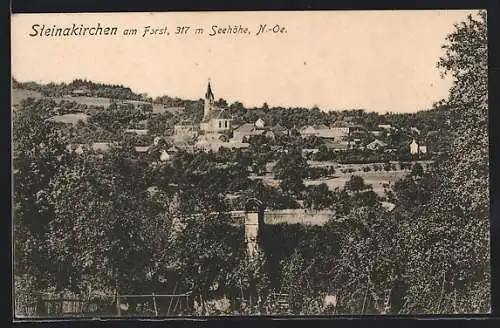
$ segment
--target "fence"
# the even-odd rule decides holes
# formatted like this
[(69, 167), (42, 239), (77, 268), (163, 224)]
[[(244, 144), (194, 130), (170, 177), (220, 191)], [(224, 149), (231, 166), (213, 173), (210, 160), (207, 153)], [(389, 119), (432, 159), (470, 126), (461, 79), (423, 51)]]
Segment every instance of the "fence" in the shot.
[(151, 316), (178, 316), (188, 313), (192, 307), (190, 301), (190, 293), (180, 294), (159, 294), (151, 293), (153, 294), (133, 295), (117, 295), (116, 300), (117, 315), (120, 316), (138, 315)]
[(46, 316), (53, 317), (76, 316), (177, 316), (190, 313), (192, 308), (190, 300), (190, 293), (180, 294), (149, 294), (135, 295), (131, 294), (115, 295), (95, 295), (87, 298), (77, 297), (66, 297), (58, 295), (45, 293), (35, 293), (30, 297), (25, 295), (21, 297), (16, 296), (15, 301), (16, 317), (42, 317)]

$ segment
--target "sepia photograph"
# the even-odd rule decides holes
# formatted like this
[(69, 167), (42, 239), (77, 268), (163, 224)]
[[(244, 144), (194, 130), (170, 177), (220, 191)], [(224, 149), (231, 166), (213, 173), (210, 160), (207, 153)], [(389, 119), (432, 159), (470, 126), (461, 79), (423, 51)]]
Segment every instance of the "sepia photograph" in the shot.
[(11, 14), (11, 59), (13, 318), (18, 321), (66, 318), (180, 318), (232, 316), (316, 316), (489, 314), (491, 310), (487, 10), (464, 10), (150, 12)]

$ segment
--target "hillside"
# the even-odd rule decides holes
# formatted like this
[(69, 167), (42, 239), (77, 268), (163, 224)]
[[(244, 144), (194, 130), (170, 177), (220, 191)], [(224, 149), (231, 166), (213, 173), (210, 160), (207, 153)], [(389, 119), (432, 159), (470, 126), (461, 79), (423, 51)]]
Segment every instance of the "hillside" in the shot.
[(29, 98), (39, 99), (44, 97), (43, 96), (40, 92), (29, 90), (17, 88), (13, 88), (15, 89), (12, 89), (12, 105), (16, 107), (20, 104), (22, 100)]

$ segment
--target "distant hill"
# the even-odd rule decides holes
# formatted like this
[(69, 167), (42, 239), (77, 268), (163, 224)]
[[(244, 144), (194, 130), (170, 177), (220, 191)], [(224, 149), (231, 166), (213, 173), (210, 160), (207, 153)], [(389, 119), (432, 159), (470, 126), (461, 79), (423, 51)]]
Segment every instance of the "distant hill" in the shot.
[(29, 98), (39, 99), (44, 97), (43, 96), (40, 92), (29, 90), (17, 88), (13, 88), (15, 89), (12, 89), (12, 105), (16, 107), (20, 104), (22, 100)]
[(40, 84), (36, 82), (19, 82), (13, 79), (13, 88), (36, 91), (47, 97), (62, 97), (66, 95), (82, 96), (130, 100), (139, 100), (152, 101), (143, 94), (138, 94), (134, 92), (129, 88), (122, 85), (115, 85), (99, 83), (95, 83), (91, 81), (79, 79), (76, 79), (69, 83), (57, 83)]

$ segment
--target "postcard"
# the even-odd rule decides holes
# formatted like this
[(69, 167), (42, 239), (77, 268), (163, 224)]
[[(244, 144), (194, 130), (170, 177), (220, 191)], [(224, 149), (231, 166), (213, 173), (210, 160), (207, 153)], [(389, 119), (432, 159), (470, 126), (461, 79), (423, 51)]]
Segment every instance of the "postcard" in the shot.
[(12, 14), (12, 44), (13, 304), (15, 320), (70, 318), (181, 318), (224, 316), (272, 316), (437, 315), (490, 313), (490, 216), (488, 131), (488, 51), (486, 10), (388, 10), (384, 11), (292, 11)]

